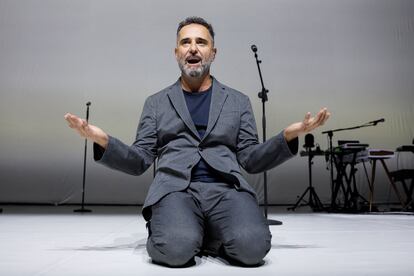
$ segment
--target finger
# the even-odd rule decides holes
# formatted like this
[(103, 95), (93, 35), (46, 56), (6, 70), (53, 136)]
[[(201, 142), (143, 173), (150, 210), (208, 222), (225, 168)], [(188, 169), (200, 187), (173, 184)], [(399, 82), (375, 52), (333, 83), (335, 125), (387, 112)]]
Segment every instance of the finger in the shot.
[(83, 123), (82, 119), (76, 116), (77, 115), (72, 115), (70, 116), (69, 117), (69, 118), (71, 122), (75, 127), (80, 128), (82, 127)]
[(320, 123), (323, 123), (325, 117), (327, 112), (327, 108), (324, 108), (320, 110), (317, 115), (315, 119), (315, 125), (318, 126), (322, 124)]
[(330, 114), (327, 110), (327, 108), (324, 108), (323, 111), (322, 115), (320, 119), (319, 121), (318, 119), (318, 126), (320, 126), (324, 125), (328, 118), (329, 118)]
[(88, 122), (84, 119), (82, 119), (82, 128), (85, 132), (86, 134), (89, 130), (89, 126)]
[(82, 126), (78, 128), (76, 128), (76, 131), (82, 136), (86, 138), (88, 138), (90, 136), (89, 133), (89, 126), (86, 124), (82, 123)]
[(67, 113), (64, 117), (67, 122), (69, 126), (69, 127), (74, 128), (75, 128), (76, 124), (76, 122), (73, 118), (73, 115), (69, 113)]
[(303, 123), (303, 130), (306, 132), (309, 128), (312, 123), (312, 119), (311, 114), (310, 112), (307, 112), (304, 118)]
[(321, 119), (321, 123), (324, 124), (328, 118), (329, 117), (328, 113), (329, 114), (328, 110), (326, 107), (322, 110), (324, 110), (323, 114), (323, 118)]
[(75, 115), (69, 114), (67, 117), (67, 121), (69, 122), (69, 126), (72, 128), (79, 129), (79, 130), (83, 128), (83, 123), (82, 119), (78, 117)]
[(320, 126), (321, 124), (322, 123), (327, 111), (326, 112), (326, 108), (324, 108), (319, 111), (315, 117), (311, 118), (310, 117), (310, 122), (306, 127), (306, 131), (309, 132), (316, 128)]
[(64, 116), (64, 118), (69, 124), (69, 121), (70, 123), (69, 118), (71, 114), (70, 113), (66, 113)]
[(329, 118), (331, 114), (332, 113), (327, 112), (322, 123), (320, 124), (322, 125), (326, 124), (325, 123)]
[(311, 113), (309, 112), (307, 112), (304, 118), (303, 123), (305, 124), (309, 124), (311, 117)]

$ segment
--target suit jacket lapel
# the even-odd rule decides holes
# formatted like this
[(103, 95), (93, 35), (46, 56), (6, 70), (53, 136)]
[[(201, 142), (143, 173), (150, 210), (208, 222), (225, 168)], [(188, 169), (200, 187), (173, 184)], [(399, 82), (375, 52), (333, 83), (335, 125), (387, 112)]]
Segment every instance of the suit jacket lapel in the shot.
[[(184, 96), (182, 90), (181, 84), (179, 79), (175, 84), (170, 87), (170, 90), (167, 94), (173, 106), (177, 112), (180, 117), (195, 136), (199, 138), (199, 135), (187, 107)], [(208, 136), (216, 122), (222, 110), (225, 101), (228, 95), (226, 90), (213, 76), (213, 87), (212, 91), (210, 107), (209, 112), (209, 118), (207, 128), (203, 140)]]
[(222, 110), (223, 106), (224, 103), (228, 95), (226, 89), (213, 77), (212, 76), (213, 82), (213, 87), (212, 91), (210, 107), (209, 114), (209, 118), (207, 127), (203, 140), (208, 136), (216, 122)]
[(180, 81), (180, 78), (175, 84), (170, 87), (170, 91), (167, 94), (173, 106), (180, 117), (184, 122), (188, 128), (192, 131), (195, 136), (199, 138), (199, 135), (187, 107), (183, 93)]

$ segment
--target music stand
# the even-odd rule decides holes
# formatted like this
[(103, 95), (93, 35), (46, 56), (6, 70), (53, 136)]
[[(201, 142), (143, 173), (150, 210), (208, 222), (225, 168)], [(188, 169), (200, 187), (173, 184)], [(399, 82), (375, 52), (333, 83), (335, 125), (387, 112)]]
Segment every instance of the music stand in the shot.
[[(318, 146), (316, 151), (312, 151), (312, 147), (314, 147), (314, 136), (310, 133), (305, 136), (305, 143), (303, 146), (306, 151), (303, 156), (308, 156), (308, 163), (309, 181), (309, 185), (302, 194), (297, 201), (294, 206), (288, 208), (288, 210), (292, 210), (294, 211), (297, 207), (302, 206), (306, 206), (306, 205), (310, 206), (313, 211), (323, 211), (324, 209), (323, 205), (314, 188), (312, 184), (312, 163), (313, 165), (312, 159), (316, 154), (321, 152)], [(309, 192), (308, 202), (305, 204), (300, 204), (306, 195)]]

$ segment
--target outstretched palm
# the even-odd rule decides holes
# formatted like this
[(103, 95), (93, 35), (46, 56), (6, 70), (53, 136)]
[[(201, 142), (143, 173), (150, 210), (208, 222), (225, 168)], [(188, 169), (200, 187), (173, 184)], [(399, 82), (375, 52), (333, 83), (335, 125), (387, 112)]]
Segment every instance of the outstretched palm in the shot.
[(77, 131), (79, 135), (80, 135), (85, 138), (89, 139), (99, 144), (105, 148), (106, 148), (107, 143), (108, 139), (108, 135), (100, 128), (96, 126), (87, 123), (86, 120), (82, 119), (75, 115), (68, 113), (64, 116), (65, 119), (68, 123), (69, 127)]
[(312, 117), (310, 112), (308, 112), (303, 120), (303, 121), (295, 123), (292, 124), (285, 129), (285, 137), (288, 141), (303, 134), (310, 132), (318, 127), (323, 125), (328, 119), (330, 117), (330, 113), (327, 110), (327, 108), (322, 108), (317, 114), (315, 117)]

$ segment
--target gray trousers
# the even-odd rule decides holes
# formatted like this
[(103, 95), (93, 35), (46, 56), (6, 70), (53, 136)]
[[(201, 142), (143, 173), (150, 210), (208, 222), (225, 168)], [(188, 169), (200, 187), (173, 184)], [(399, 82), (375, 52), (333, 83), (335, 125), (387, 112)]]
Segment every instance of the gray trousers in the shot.
[(173, 267), (184, 266), (194, 261), (194, 256), (203, 252), (218, 253), (219, 250), (223, 256), (232, 263), (249, 266), (260, 265), (271, 246), (271, 233), (262, 212), (253, 196), (247, 192), (237, 191), (233, 186), (223, 183), (214, 183), (192, 182), (187, 190), (168, 194), (151, 207), (152, 217), (148, 224), (149, 236), (147, 242), (147, 251), (153, 262)]

